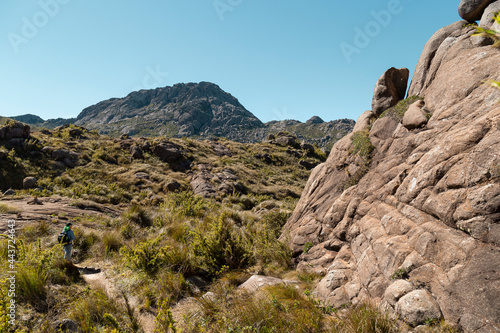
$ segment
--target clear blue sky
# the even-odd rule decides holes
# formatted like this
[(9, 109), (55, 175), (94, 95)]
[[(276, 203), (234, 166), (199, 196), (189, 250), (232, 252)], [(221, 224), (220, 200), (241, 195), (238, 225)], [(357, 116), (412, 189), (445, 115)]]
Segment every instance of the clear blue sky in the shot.
[[(436, 30), (461, 19), (457, 12), (459, 0), (414, 0), (352, 1), (330, 0), (151, 0), (147, 1), (117, 0), (1, 0), (0, 8), (0, 115), (9, 116), (31, 113), (45, 118), (75, 117), (86, 107), (112, 97), (123, 97), (133, 90), (171, 85), (181, 82), (211, 81), (236, 97), (250, 111), (264, 122), (291, 118), (305, 121), (315, 114), (326, 120), (345, 118), (356, 119), (362, 112), (370, 108), (373, 89), (378, 77), (389, 67), (407, 67), (412, 72), (426, 42)], [(368, 30), (368, 40), (359, 39), (359, 32)], [(376, 21), (373, 13), (389, 12), (391, 17), (380, 15)], [(340, 45), (354, 47), (343, 52)]]

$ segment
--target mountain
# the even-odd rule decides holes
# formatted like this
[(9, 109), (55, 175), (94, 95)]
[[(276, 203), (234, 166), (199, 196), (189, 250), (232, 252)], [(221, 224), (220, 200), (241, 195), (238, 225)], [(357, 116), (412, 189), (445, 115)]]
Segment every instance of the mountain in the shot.
[[(325, 274), (313, 292), (326, 304), (336, 307), (371, 300), (398, 314), (399, 318), (415, 326), (431, 321), (445, 320), (466, 332), (498, 332), (500, 327), (500, 166), (500, 91), (482, 83), (500, 78), (500, 52), (491, 42), (472, 35), (476, 30), (464, 21), (459, 21), (436, 32), (426, 45), (415, 70), (409, 90), (410, 97), (402, 101), (401, 91), (406, 91), (408, 70), (391, 68), (377, 81), (373, 101), (374, 109), (360, 116), (353, 131), (334, 145), (326, 162), (315, 168), (290, 219), (285, 226), (282, 237), (292, 249), (298, 269)], [(479, 2), (469, 1), (469, 5), (475, 7)]]
[(31, 115), (18, 116), (13, 118), (38, 127), (54, 128), (65, 123), (71, 123), (112, 136), (127, 134), (133, 136), (156, 136), (206, 138), (215, 137), (223, 137), (240, 142), (261, 142), (270, 134), (285, 131), (295, 134), (299, 139), (318, 144), (320, 147), (329, 148), (338, 140), (352, 130), (355, 121), (347, 119), (324, 122), (320, 117), (314, 117), (305, 123), (293, 120), (274, 121), (264, 124), (250, 112), (234, 97), (215, 84), (207, 82), (180, 84), (156, 89), (135, 91), (123, 98), (113, 98), (85, 108), (76, 119), (52, 119), (45, 121), (39, 117)]

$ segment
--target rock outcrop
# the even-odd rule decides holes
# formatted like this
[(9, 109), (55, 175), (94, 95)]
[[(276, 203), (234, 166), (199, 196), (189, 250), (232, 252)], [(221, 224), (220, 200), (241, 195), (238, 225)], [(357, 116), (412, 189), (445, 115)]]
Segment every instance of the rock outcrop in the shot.
[(471, 22), (475, 21), (480, 20), (486, 7), (495, 0), (461, 0), (458, 11), (460, 16), (464, 19)]
[(498, 332), (500, 328), (500, 172), (500, 92), (483, 84), (484, 80), (500, 78), (500, 51), (492, 46), (475, 47), (471, 40), (472, 29), (462, 29), (463, 22), (458, 22), (437, 32), (427, 44), (415, 71), (410, 94), (423, 96), (423, 101), (414, 104), (402, 123), (389, 117), (379, 119), (374, 112), (367, 111), (360, 118), (353, 132), (334, 145), (327, 161), (314, 169), (293, 214), (284, 228), (282, 238), (291, 246), (298, 268), (323, 272), (325, 276), (315, 289), (316, 295), (335, 306), (350, 302), (356, 303), (368, 299), (385, 304), (416, 325), (426, 320), (441, 317), (468, 332)]
[(400, 100), (404, 99), (407, 88), (409, 74), (409, 70), (405, 68), (398, 69), (394, 68), (389, 68), (379, 79), (376, 84), (372, 104), (372, 111), (375, 115), (379, 115), (387, 109), (397, 104)]

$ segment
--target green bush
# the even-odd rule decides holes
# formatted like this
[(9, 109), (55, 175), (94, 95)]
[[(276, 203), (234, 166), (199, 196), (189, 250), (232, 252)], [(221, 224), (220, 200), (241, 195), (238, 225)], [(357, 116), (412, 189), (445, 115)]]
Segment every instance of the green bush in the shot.
[(198, 225), (196, 229), (192, 231), (192, 236), (191, 243), (195, 253), (201, 260), (201, 264), (211, 276), (217, 275), (223, 268), (235, 269), (243, 267), (249, 264), (251, 260), (250, 251), (250, 243), (243, 233), (229, 221), (227, 213), (223, 212), (222, 214), (211, 217), (206, 217), (202, 224)]
[(135, 204), (134, 203), (127, 211), (122, 214), (122, 218), (126, 221), (129, 221), (141, 227), (149, 227), (153, 225), (153, 221), (151, 217), (145, 208), (139, 205)]
[(120, 249), (120, 253), (125, 257), (127, 263), (134, 268), (142, 270), (149, 274), (153, 274), (157, 272), (161, 266), (165, 265), (166, 259), (166, 254), (169, 248), (161, 244), (162, 236), (159, 237), (141, 242), (132, 247), (127, 246)]
[(369, 138), (369, 131), (358, 131), (353, 134), (351, 138), (352, 143), (352, 147), (350, 153), (353, 154), (358, 154), (362, 157), (369, 159), (374, 149), (374, 147), (371, 142)]
[(403, 120), (404, 115), (409, 108), (411, 104), (412, 104), (420, 100), (423, 100), (423, 98), (419, 96), (412, 96), (400, 101), (394, 106), (384, 111), (380, 116), (380, 118), (388, 117), (392, 117), (395, 120), (399, 122)]

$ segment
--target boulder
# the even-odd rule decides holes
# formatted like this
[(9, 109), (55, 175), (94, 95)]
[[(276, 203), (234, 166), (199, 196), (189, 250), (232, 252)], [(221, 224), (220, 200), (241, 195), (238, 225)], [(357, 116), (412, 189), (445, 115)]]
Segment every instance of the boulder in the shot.
[(353, 133), (364, 130), (368, 128), (372, 120), (375, 116), (373, 112), (371, 111), (365, 111), (357, 120), (353, 130), (352, 133)]
[(406, 68), (397, 69), (393, 67), (386, 71), (379, 79), (376, 84), (372, 101), (372, 112), (377, 116), (387, 109), (395, 105), (405, 97), (409, 75), (409, 70)]
[(23, 179), (23, 188), (26, 189), (31, 189), (36, 187), (37, 183), (37, 179), (34, 177), (27, 177)]
[(70, 154), (69, 150), (65, 149), (56, 149), (58, 150), (53, 150), (51, 154), (51, 157), (57, 161), (62, 161), (67, 158), (69, 158), (69, 154)]
[(161, 143), (153, 148), (153, 154), (159, 157), (163, 162), (172, 163), (176, 162), (183, 158), (181, 147), (173, 143), (169, 142), (161, 142)]
[(238, 288), (246, 291), (250, 293), (254, 293), (260, 289), (265, 286), (281, 284), (285, 283), (284, 282), (284, 281), (278, 278), (268, 276), (254, 275), (251, 277), (245, 282), (238, 287)]
[(370, 138), (374, 137), (380, 140), (386, 140), (391, 138), (396, 129), (398, 124), (395, 120), (390, 117), (385, 117), (376, 120), (373, 125), (370, 131)]
[(495, 0), (461, 0), (458, 10), (460, 16), (465, 20), (472, 22), (480, 20), (484, 12), (488, 5)]
[(408, 96), (418, 96), (422, 95), (423, 90), (428, 87), (431, 81), (435, 77), (435, 72), (431, 72), (430, 69), (435, 59), (434, 59), (439, 48), (448, 37), (457, 32), (462, 30), (463, 27), (468, 21), (459, 21), (442, 28), (435, 33), (434, 33), (427, 43), (426, 43), (413, 74), (412, 80), (408, 92)]
[(286, 135), (288, 136), (278, 136), (275, 141), (278, 145), (285, 146), (285, 147), (288, 146), (296, 148), (299, 148), (300, 146), (297, 142), (295, 137)]
[(143, 159), (143, 153), (142, 149), (138, 146), (136, 145), (132, 145), (130, 148), (130, 153), (132, 157), (132, 158), (137, 159)]
[(500, 25), (494, 20), (494, 16), (499, 12), (500, 12), (500, 1), (495, 1), (488, 5), (484, 11), (480, 21), (479, 26), (486, 29), (490, 29), (500, 31)]
[(58, 332), (77, 332), (78, 330), (78, 324), (72, 320), (68, 319), (64, 319), (60, 321), (55, 323), (55, 325), (58, 330)]
[(396, 304), (396, 311), (408, 322), (414, 325), (423, 324), (426, 320), (439, 319), (441, 318), (441, 312), (438, 304), (429, 292), (421, 289), (422, 290), (416, 290), (409, 293), (402, 297)]
[(173, 192), (174, 192), (179, 189), (180, 189), (181, 185), (176, 181), (172, 181), (170, 182), (169, 182), (166, 186), (168, 190), (168, 191)]
[(424, 110), (423, 112), (424, 102), (421, 100), (412, 104), (406, 112), (403, 118), (403, 123), (402, 121), (403, 126), (410, 130), (422, 127), (429, 121)]
[(309, 153), (314, 153), (315, 149), (313, 145), (305, 142), (303, 142), (300, 144), (300, 148), (303, 150), (305, 150)]
[(0, 139), (2, 139), (2, 141), (5, 137), (6, 131), (7, 133), (7, 128), (6, 126), (2, 126), (1, 128), (0, 126)]
[(16, 192), (12, 189), (8, 189), (8, 190), (4, 192), (4, 195), (16, 195)]
[(150, 179), (150, 175), (148, 173), (144, 172), (138, 172), (134, 174), (135, 178), (140, 179), (148, 180)]
[(312, 162), (305, 160), (301, 160), (300, 159), (299, 164), (308, 170), (310, 170), (317, 166), (317, 164), (316, 162)]
[(384, 296), (385, 300), (392, 306), (395, 306), (398, 301), (401, 297), (414, 290), (415, 288), (412, 283), (406, 280), (397, 280), (391, 284), (385, 291)]

